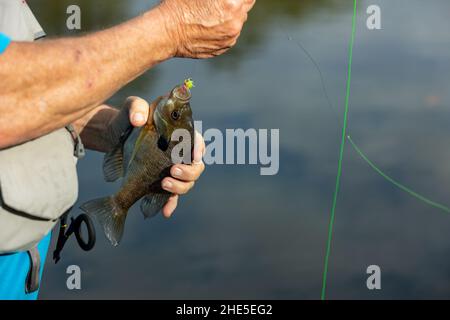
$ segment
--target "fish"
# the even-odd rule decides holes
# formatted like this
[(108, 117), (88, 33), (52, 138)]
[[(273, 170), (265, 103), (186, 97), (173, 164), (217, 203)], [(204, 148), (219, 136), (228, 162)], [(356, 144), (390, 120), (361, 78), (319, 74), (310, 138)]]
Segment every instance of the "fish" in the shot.
[[(174, 164), (171, 152), (178, 152), (184, 163), (191, 163), (194, 144), (194, 123), (190, 104), (192, 83), (189, 78), (184, 83), (173, 88), (169, 95), (158, 97), (150, 106), (149, 118), (144, 126), (139, 128), (133, 128), (123, 135), (121, 141), (113, 150), (105, 155), (103, 163), (103, 171), (106, 182), (113, 182), (122, 178), (120, 189), (114, 195), (88, 201), (80, 206), (83, 211), (96, 219), (101, 226), (107, 238), (113, 246), (118, 246), (123, 236), (126, 218), (131, 207), (140, 200), (140, 209), (145, 218), (153, 217), (159, 213), (172, 194), (161, 188), (161, 180), (170, 174), (170, 167)], [(173, 139), (174, 132), (179, 129), (186, 134), (179, 139)], [(185, 148), (180, 148), (183, 142)]]

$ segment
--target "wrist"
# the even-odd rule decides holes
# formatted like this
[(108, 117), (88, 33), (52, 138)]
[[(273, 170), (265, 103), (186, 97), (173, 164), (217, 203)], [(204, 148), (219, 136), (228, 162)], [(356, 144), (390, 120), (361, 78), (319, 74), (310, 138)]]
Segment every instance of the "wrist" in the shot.
[(147, 38), (147, 42), (153, 51), (155, 48), (159, 53), (159, 59), (162, 61), (170, 59), (176, 56), (178, 46), (177, 21), (173, 16), (173, 14), (167, 6), (163, 4), (160, 4), (144, 14), (143, 18), (147, 24), (146, 30), (147, 30), (151, 33)]
[(137, 76), (155, 65), (174, 57), (176, 52), (176, 42), (171, 39), (171, 29), (166, 25), (168, 20), (166, 11), (158, 6), (131, 20), (114, 28), (114, 39), (120, 40), (114, 44), (116, 49), (115, 52), (123, 52), (120, 56), (126, 58), (132, 66), (136, 66)]
[(166, 46), (170, 48), (169, 51), (170, 58), (176, 57), (181, 40), (180, 29), (180, 19), (176, 12), (177, 10), (171, 6), (166, 2), (162, 2), (147, 14), (153, 14), (158, 17), (157, 23), (161, 28), (160, 34), (169, 44)]

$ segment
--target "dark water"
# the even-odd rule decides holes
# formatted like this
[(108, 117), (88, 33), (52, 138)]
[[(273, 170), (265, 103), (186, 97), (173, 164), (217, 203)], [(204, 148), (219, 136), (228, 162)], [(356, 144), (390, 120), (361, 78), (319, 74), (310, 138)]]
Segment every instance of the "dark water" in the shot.
[[(113, 249), (100, 234), (96, 248), (87, 254), (70, 242), (57, 266), (48, 258), (41, 295), (42, 299), (117, 298), (259, 298), (318, 299), (320, 294), (327, 228), (336, 174), (345, 88), (352, 7), (351, 0), (258, 0), (237, 47), (225, 56), (208, 61), (172, 60), (157, 67), (116, 94), (110, 102), (117, 105), (129, 95), (137, 95), (152, 100), (189, 75), (197, 81), (192, 108), (196, 118), (203, 121), (204, 128), (280, 128), (280, 172), (274, 176), (260, 176), (258, 166), (210, 165), (194, 190), (183, 198), (173, 219), (167, 221), (160, 217), (146, 223), (136, 208), (130, 214), (123, 243)], [(389, 174), (415, 190), (443, 203), (449, 203), (450, 172), (448, 143), (450, 135), (449, 85), (450, 81), (449, 1), (378, 0), (359, 2), (348, 129), (353, 139), (373, 161)], [(328, 285), (328, 298), (450, 298), (450, 216), (420, 202), (392, 186), (378, 175), (347, 145), (345, 151), (341, 192), (338, 199)], [(150, 1), (138, 0), (53, 1), (34, 0), (29, 2), (49, 35), (71, 34), (65, 28), (65, 9), (70, 4), (80, 4), (84, 31), (96, 30), (126, 20), (151, 6)], [(80, 202), (111, 193), (117, 186), (104, 183), (101, 170), (102, 154), (91, 153), (79, 163)], [(367, 31), (365, 9), (371, 4), (379, 4), (382, 10), (382, 31)], [(69, 291), (66, 287), (66, 268), (73, 263), (82, 268), (82, 291)], [(379, 264), (382, 272), (382, 290), (370, 292), (366, 286), (366, 267)], [(338, 121), (324, 94), (318, 71), (305, 54), (289, 37), (300, 41), (320, 67), (331, 101), (339, 116)]]

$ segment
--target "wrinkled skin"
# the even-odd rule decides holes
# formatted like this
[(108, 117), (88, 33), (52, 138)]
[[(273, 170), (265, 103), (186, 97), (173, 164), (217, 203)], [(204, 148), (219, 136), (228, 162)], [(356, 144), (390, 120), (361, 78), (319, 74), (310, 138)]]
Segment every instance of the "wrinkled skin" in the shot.
[(169, 17), (165, 19), (167, 29), (172, 39), (176, 40), (176, 49), (175, 56), (179, 57), (198, 58), (209, 58), (223, 54), (225, 52), (235, 45), (240, 35), (242, 28), (248, 17), (248, 13), (255, 4), (255, 0), (166, 0), (161, 3), (160, 7), (163, 13)]

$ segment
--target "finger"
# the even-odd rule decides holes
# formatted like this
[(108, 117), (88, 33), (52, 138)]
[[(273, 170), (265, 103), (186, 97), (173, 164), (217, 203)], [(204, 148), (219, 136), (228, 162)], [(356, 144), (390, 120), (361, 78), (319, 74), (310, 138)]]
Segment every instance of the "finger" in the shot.
[(178, 164), (173, 166), (170, 171), (172, 177), (173, 177), (178, 180), (189, 182), (198, 180), (198, 179), (204, 170), (205, 166), (203, 162), (199, 162), (201, 163), (193, 163), (192, 165)]
[(219, 50), (212, 53), (211, 54), (209, 57), (211, 58), (214, 57), (220, 56), (227, 52), (227, 50), (228, 52), (230, 48), (226, 48), (226, 49)]
[(173, 193), (183, 195), (181, 194), (185, 194), (194, 186), (194, 182), (192, 181), (187, 182), (181, 181), (175, 179), (170, 177), (167, 177), (163, 179), (162, 184), (162, 188), (167, 191)]
[(170, 218), (172, 215), (177, 206), (179, 196), (177, 195), (172, 195), (164, 206), (162, 210), (163, 216), (166, 218)]
[(251, 10), (254, 6), (256, 2), (256, 0), (246, 0), (243, 6), (244, 10), (247, 12)]
[(243, 16), (241, 22), (242, 20), (243, 26), (245, 23), (248, 19), (248, 15), (246, 12)]
[(213, 57), (219, 56), (224, 54), (230, 50), (231, 48), (235, 46), (240, 35), (240, 34), (229, 40), (228, 41), (228, 42), (224, 44), (221, 45), (219, 49), (212, 51), (209, 55)]
[[(226, 0), (221, 2), (227, 12), (234, 12), (240, 9), (243, 5), (244, 4), (242, 0)], [(247, 0), (243, 1), (245, 2)]]
[(223, 54), (229, 50), (229, 48), (225, 49), (223, 49), (218, 51), (212, 50), (208, 50), (200, 51), (192, 56), (188, 56), (190, 57), (193, 57), (195, 59), (210, 59)]
[(229, 44), (228, 42), (228, 47), (232, 48), (233, 47), (236, 45), (238, 40), (240, 36), (240, 34), (238, 35), (234, 38), (230, 40)]
[(234, 34), (232, 35), (224, 36), (223, 35), (221, 39), (216, 39), (212, 40), (207, 43), (198, 46), (192, 51), (196, 52), (193, 54), (209, 54), (215, 51), (216, 51), (224, 49), (230, 49), (231, 47), (230, 43), (238, 36)]
[(127, 104), (129, 108), (129, 113), (130, 121), (133, 126), (138, 127), (142, 126), (147, 122), (149, 111), (149, 105), (144, 99), (137, 97), (129, 97), (127, 100)]
[(193, 161), (193, 163), (200, 163), (202, 162), (202, 158), (205, 153), (205, 143), (203, 138), (201, 134), (197, 131), (195, 131), (194, 142)]

